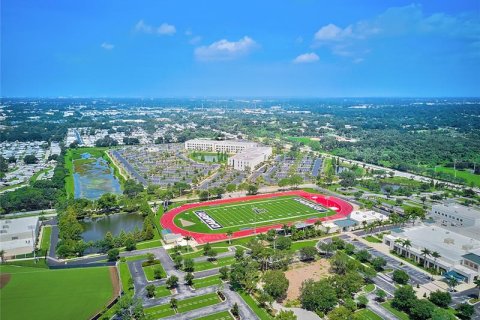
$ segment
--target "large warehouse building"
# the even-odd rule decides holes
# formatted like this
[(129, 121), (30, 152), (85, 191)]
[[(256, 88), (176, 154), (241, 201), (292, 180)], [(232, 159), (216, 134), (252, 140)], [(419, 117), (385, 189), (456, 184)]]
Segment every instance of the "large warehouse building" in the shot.
[(433, 205), (429, 215), (436, 220), (441, 221), (443, 225), (455, 226), (460, 227), (480, 227), (480, 211), (472, 208), (457, 204), (452, 204), (446, 203), (444, 204)]
[(32, 253), (34, 246), (34, 241), (38, 235), (40, 224), (38, 217), (28, 217), (22, 218), (0, 220), (0, 250), (5, 250), (5, 257), (9, 257), (23, 254)]
[(250, 148), (233, 156), (228, 158), (228, 165), (232, 167), (237, 170), (248, 171), (254, 169), (255, 167), (268, 159), (272, 153), (272, 147), (253, 147), (255, 148)]

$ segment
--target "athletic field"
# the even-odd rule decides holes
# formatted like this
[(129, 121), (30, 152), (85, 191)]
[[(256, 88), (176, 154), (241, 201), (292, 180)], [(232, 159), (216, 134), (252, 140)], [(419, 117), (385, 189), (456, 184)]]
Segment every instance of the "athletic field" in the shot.
[(320, 218), (329, 216), (336, 213), (318, 204), (301, 197), (287, 196), (263, 199), (244, 201), (206, 206), (196, 208), (185, 211), (177, 215), (174, 220), (175, 224), (183, 229), (195, 232), (217, 233), (223, 233), (229, 230), (234, 231), (246, 229), (251, 229), (255, 227), (273, 223), (284, 223), (303, 220), (310, 218)]
[[(53, 270), (42, 268), (36, 268), (1, 265), (0, 270), (2, 287), (0, 291), (1, 300), (0, 309), (0, 319), (18, 320), (31, 319), (39, 320), (56, 319), (84, 320), (90, 318), (105, 307), (113, 297), (114, 290), (118, 290), (118, 283), (116, 274), (111, 274), (111, 270), (107, 267), (80, 268)], [(112, 283), (112, 279), (116, 280), (115, 289)]]

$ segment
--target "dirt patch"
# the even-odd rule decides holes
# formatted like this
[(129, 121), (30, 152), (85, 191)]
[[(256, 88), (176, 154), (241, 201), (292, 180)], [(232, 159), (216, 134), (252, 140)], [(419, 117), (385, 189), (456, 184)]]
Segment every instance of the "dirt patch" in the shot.
[(187, 220), (181, 219), (179, 219), (180, 222), (183, 227), (186, 227), (191, 226), (196, 224), (192, 222)]
[(110, 277), (113, 287), (112, 297), (112, 301), (119, 295), (120, 289), (120, 282), (118, 272), (116, 267), (111, 266), (110, 268), (109, 266), (109, 271)]
[(321, 259), (314, 262), (308, 263), (297, 263), (293, 264), (289, 270), (285, 274), (285, 275), (289, 281), (289, 287), (287, 293), (287, 300), (293, 300), (298, 298), (300, 293), (300, 289), (302, 282), (308, 279), (312, 279), (316, 281), (326, 277), (330, 275), (329, 268), (330, 270), (330, 264), (328, 260), (324, 259)]
[(0, 289), (1, 289), (7, 285), (11, 279), (11, 274), (5, 273), (1, 274), (0, 275)]

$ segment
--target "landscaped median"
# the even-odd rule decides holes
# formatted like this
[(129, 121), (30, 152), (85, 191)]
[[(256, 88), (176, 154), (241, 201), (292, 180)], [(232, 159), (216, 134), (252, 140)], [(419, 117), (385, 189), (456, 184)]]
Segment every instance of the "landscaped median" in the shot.
[(159, 260), (155, 260), (151, 258), (153, 255), (150, 256), (147, 260), (142, 263), (142, 268), (146, 277), (147, 281), (152, 281), (166, 277), (166, 273), (164, 269)]
[(232, 264), (236, 261), (234, 257), (224, 257), (226, 258), (215, 259), (217, 260), (209, 261), (195, 262), (194, 268), (195, 272), (213, 269), (215, 268), (219, 268), (224, 266), (228, 266)]
[(222, 282), (222, 281), (219, 277), (219, 275), (216, 275), (208, 277), (195, 279), (193, 281), (193, 288), (198, 289), (202, 288), (216, 285), (220, 285)]
[(232, 320), (234, 319), (232, 315), (228, 311), (225, 311), (221, 312), (213, 314), (199, 318), (194, 319), (196, 320)]
[(221, 302), (220, 296), (216, 293), (209, 293), (211, 294), (206, 294), (187, 299), (176, 301), (176, 308), (172, 308), (174, 304), (164, 304), (149, 308), (145, 309), (145, 314), (152, 317), (156, 319), (167, 317), (178, 313), (182, 313), (205, 307), (209, 306), (214, 305)]

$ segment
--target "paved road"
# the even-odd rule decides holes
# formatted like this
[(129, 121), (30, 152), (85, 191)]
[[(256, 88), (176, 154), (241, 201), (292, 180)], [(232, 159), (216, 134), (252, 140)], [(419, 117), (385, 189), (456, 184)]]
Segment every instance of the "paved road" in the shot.
[(369, 303), (367, 305), (367, 309), (368, 309), (379, 315), (382, 319), (393, 320), (398, 320), (398, 318), (389, 311), (380, 305), (375, 299), (376, 298), (374, 294), (368, 294), (367, 297), (369, 299)]

